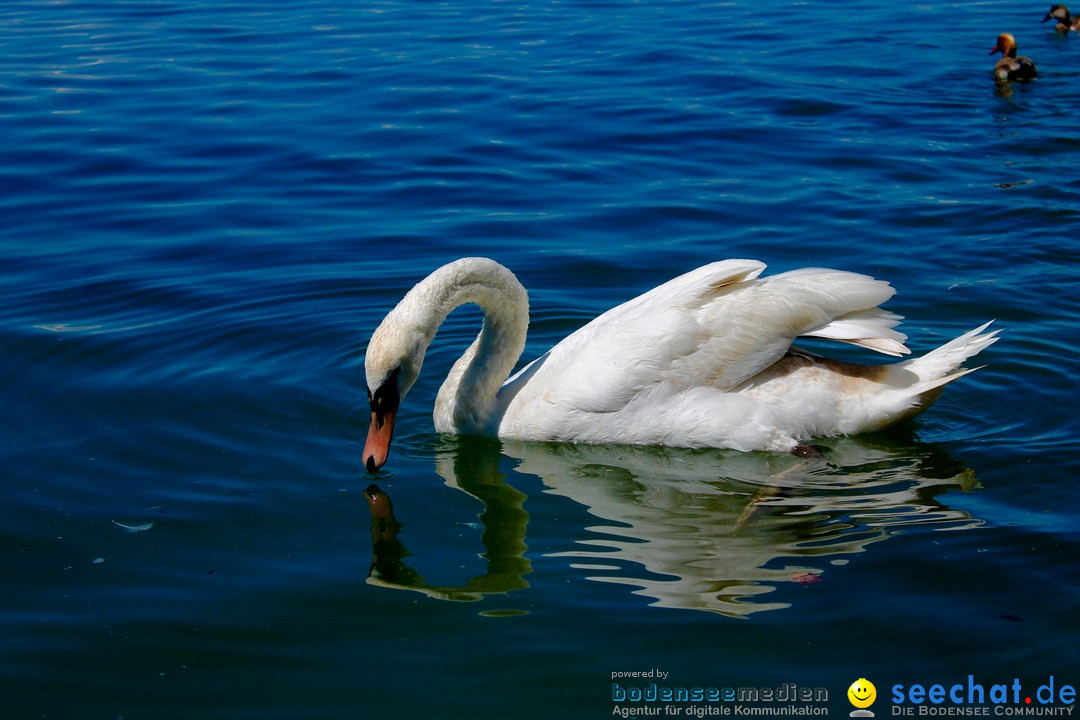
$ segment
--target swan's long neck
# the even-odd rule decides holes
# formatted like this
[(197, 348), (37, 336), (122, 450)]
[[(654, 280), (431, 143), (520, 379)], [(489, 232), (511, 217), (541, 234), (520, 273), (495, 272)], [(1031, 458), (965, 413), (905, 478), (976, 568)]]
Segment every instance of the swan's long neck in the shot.
[(414, 336), (419, 355), (415, 370), (417, 374), (424, 354), (439, 327), (454, 309), (466, 303), (474, 303), (480, 306), (484, 314), (483, 326), (477, 338), (452, 368), (436, 399), (434, 416), (436, 431), (463, 434), (484, 433), (492, 419), (498, 390), (509, 375), (524, 348), (529, 320), (528, 298), (525, 289), (511, 272), (494, 261), (481, 258), (466, 258), (442, 267), (413, 288), (392, 313), (395, 322), (402, 322)]

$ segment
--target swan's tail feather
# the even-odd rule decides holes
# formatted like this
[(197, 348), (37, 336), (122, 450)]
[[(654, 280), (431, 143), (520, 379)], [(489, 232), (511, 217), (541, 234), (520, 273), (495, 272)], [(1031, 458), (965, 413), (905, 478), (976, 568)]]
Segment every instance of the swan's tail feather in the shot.
[(936, 379), (920, 383), (910, 388), (908, 392), (913, 396), (917, 396), (921, 398), (925, 401), (931, 401), (936, 398), (942, 388), (953, 381), (985, 366), (980, 366), (973, 368), (964, 368)]
[(959, 369), (962, 363), (988, 347), (998, 340), (999, 330), (984, 332), (992, 321), (980, 326), (935, 349), (923, 356), (900, 363), (896, 366), (913, 372), (919, 377), (920, 382), (914, 389), (920, 393), (935, 389), (977, 369)]
[(946, 385), (980, 368), (961, 368), (961, 364), (995, 342), (999, 331), (984, 332), (991, 323), (987, 323), (931, 351), (924, 356), (885, 366), (884, 385), (890, 385), (895, 389), (881, 396), (882, 401), (890, 408), (883, 413), (889, 420), (876, 426), (880, 427), (911, 418), (929, 407), (939, 396)]

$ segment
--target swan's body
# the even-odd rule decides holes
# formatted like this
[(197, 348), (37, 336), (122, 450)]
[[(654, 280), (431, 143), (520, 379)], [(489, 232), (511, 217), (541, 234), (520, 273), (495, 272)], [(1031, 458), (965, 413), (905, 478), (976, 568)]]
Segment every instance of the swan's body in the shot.
[(1055, 29), (1060, 33), (1067, 33), (1071, 31), (1080, 31), (1080, 17), (1073, 19), (1066, 5), (1056, 4), (1051, 6), (1048, 12), (1041, 22), (1045, 22), (1052, 19), (1056, 20)]
[(434, 420), (437, 431), (542, 441), (636, 444), (788, 451), (814, 436), (843, 435), (879, 429), (912, 416), (929, 406), (944, 384), (968, 372), (959, 365), (995, 341), (996, 332), (984, 333), (985, 325), (919, 358), (882, 366), (863, 366), (829, 360), (792, 348), (796, 336), (812, 336), (848, 342), (891, 355), (906, 355), (905, 336), (893, 328), (901, 318), (877, 307), (895, 292), (887, 283), (854, 273), (810, 268), (759, 279), (766, 265), (754, 260), (725, 260), (696, 269), (602, 314), (507, 380), (525, 344), (528, 321), (528, 294), (510, 271), (490, 259), (466, 258), (441, 267), (414, 287), (374, 332), (364, 361), (373, 418), (363, 456), (366, 468), (376, 470), (386, 461), (398, 404), (417, 378), (427, 348), (440, 324), (455, 307), (472, 301), (485, 312), (483, 330), (451, 370), (435, 401)]
[(999, 81), (1029, 81), (1037, 78), (1037, 69), (1034, 63), (1028, 56), (1017, 56), (1017, 46), (1014, 36), (1008, 33), (1003, 33), (998, 36), (996, 45), (991, 49), (990, 54), (1001, 52), (1002, 56), (995, 64), (994, 71), (995, 78)]

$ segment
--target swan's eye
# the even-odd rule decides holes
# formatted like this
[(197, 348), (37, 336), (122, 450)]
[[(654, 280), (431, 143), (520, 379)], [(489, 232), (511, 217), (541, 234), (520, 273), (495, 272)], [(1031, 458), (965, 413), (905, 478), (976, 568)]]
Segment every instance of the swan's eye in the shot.
[(398, 377), (401, 367), (397, 367), (389, 376), (374, 392), (368, 391), (369, 403), (372, 412), (376, 414), (378, 425), (382, 426), (384, 413), (395, 413), (400, 402), (400, 398), (398, 386)]

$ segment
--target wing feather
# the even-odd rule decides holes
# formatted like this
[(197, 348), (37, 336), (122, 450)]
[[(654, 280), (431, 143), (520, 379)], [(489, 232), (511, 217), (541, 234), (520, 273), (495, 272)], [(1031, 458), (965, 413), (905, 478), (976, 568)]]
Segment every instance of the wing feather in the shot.
[(706, 387), (729, 391), (784, 357), (796, 337), (806, 335), (847, 342), (891, 355), (906, 354), (905, 335), (893, 329), (900, 317), (877, 307), (895, 292), (888, 284), (856, 273), (822, 269), (803, 269), (760, 279), (765, 264), (751, 260), (728, 260), (714, 263), (682, 275), (604, 313), (562, 341), (538, 361), (507, 382), (505, 400), (521, 407), (549, 405), (551, 418), (566, 417), (569, 412), (617, 412), (641, 394), (663, 387), (666, 395)]

